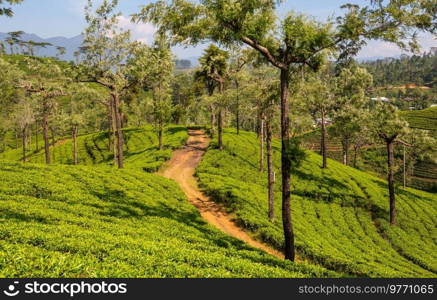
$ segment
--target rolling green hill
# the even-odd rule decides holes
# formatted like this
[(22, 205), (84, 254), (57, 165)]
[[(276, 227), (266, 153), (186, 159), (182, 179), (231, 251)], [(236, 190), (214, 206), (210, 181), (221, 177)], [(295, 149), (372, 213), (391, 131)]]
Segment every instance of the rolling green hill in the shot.
[[(124, 130), (125, 144), (125, 163), (127, 168), (138, 168), (149, 172), (153, 172), (159, 169), (162, 164), (171, 157), (172, 150), (179, 147), (184, 144), (188, 136), (186, 128), (181, 126), (169, 126), (165, 133), (164, 140), (165, 149), (161, 151), (157, 151), (158, 143), (156, 135), (151, 125), (139, 128), (129, 128)], [(113, 163), (113, 155), (108, 146), (108, 134), (104, 132), (85, 135), (78, 137), (78, 158), (79, 164), (84, 165), (104, 164), (109, 165)], [(51, 151), (52, 161), (57, 164), (73, 164), (72, 149), (73, 145), (71, 139), (60, 140), (55, 147), (51, 147)], [(22, 148), (0, 154), (0, 158), (17, 161), (22, 159)], [(28, 154), (28, 161), (35, 163), (44, 163), (45, 159), (43, 148), (39, 151)]]
[(206, 224), (175, 183), (158, 176), (135, 170), (121, 170), (100, 166), (47, 166), (6, 162), (0, 162), (0, 238), (0, 277), (214, 277), (324, 277), (337, 275), (322, 268), (304, 264), (298, 265), (279, 260), (222, 233)]
[[(361, 276), (380, 277), (435, 277), (437, 273), (437, 253), (435, 229), (437, 222), (437, 199), (436, 195), (407, 188), (397, 190), (398, 226), (390, 226), (388, 220), (388, 200), (386, 182), (368, 174), (343, 165), (335, 161), (329, 161), (329, 169), (325, 170), (320, 169), (321, 157), (309, 151), (308, 155), (302, 166), (292, 174), (292, 215), (294, 223), (298, 253), (330, 269)], [(254, 133), (242, 132), (239, 136), (232, 130), (227, 130), (224, 136), (225, 150), (221, 152), (210, 147), (197, 171), (202, 189), (217, 201), (225, 205), (238, 223), (251, 232), (259, 239), (279, 249), (283, 243), (281, 216), (280, 178), (277, 178), (275, 200), (277, 221), (273, 224), (267, 218), (267, 187), (266, 174), (261, 174), (258, 170), (258, 141)], [(275, 149), (275, 165), (279, 174), (279, 144), (276, 140)]]

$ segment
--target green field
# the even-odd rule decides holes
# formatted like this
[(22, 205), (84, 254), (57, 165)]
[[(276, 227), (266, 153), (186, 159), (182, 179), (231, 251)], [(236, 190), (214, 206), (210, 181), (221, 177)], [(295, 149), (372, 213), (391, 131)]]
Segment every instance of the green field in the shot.
[(2, 213), (0, 219), (0, 277), (195, 277), (324, 277), (337, 275), (322, 268), (303, 264), (297, 265), (274, 258), (218, 231), (206, 224), (175, 183), (155, 175), (133, 170), (117, 170), (107, 167), (23, 165), (19, 163), (0, 162), (0, 209)]
[[(181, 126), (169, 126), (165, 132), (164, 141), (164, 150), (158, 152), (158, 140), (155, 132), (151, 125), (139, 128), (132, 128), (124, 129), (125, 147), (125, 167), (142, 169), (148, 172), (153, 172), (159, 169), (162, 164), (171, 157), (172, 150), (179, 147), (184, 144), (188, 136), (186, 128)], [(80, 165), (89, 165), (102, 164), (109, 165), (113, 164), (113, 155), (108, 146), (108, 134), (104, 132), (100, 133), (90, 134), (78, 137), (78, 160)], [(55, 147), (51, 147), (51, 155), (53, 163), (58, 164), (73, 164), (72, 139), (60, 140)], [(0, 155), (2, 159), (18, 161), (22, 159), (22, 148), (18, 148), (20, 149), (8, 151)], [(44, 152), (40, 146), (40, 151), (36, 152), (35, 151), (28, 154), (28, 161), (34, 163), (45, 163), (45, 157)]]
[[(359, 276), (382, 277), (435, 277), (437, 273), (437, 254), (435, 225), (437, 224), (437, 199), (436, 195), (407, 188), (397, 190), (398, 227), (389, 226), (388, 217), (388, 200), (386, 182), (361, 171), (345, 166), (333, 160), (329, 160), (329, 169), (322, 171), (320, 156), (308, 151), (308, 155), (302, 166), (292, 175), (292, 213), (296, 236), (296, 243), (299, 254), (330, 269)], [(267, 189), (266, 174), (261, 174), (258, 170), (258, 141), (254, 133), (243, 132), (238, 136), (234, 130), (227, 130), (224, 138), (225, 150), (221, 152), (212, 148), (207, 153), (197, 171), (197, 175), (205, 192), (217, 201), (223, 203), (239, 224), (251, 232), (259, 239), (279, 249), (283, 243), (282, 233), (280, 195), (280, 178), (277, 178), (276, 191), (276, 215), (280, 218), (273, 224), (267, 219)], [(279, 143), (275, 141), (275, 160), (276, 174), (280, 174), (279, 169)]]

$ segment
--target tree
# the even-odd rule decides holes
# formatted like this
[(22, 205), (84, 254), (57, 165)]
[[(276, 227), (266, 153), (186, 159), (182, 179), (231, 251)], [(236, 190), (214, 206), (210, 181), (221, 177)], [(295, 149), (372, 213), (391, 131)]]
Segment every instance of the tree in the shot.
[(349, 150), (351, 146), (365, 130), (368, 115), (365, 107), (367, 103), (366, 92), (372, 85), (372, 76), (368, 73), (366, 69), (361, 68), (354, 64), (354, 65), (342, 69), (336, 79), (336, 84), (335, 97), (338, 104), (338, 108), (333, 115), (333, 125), (331, 129), (335, 136), (340, 137), (343, 150), (343, 164), (349, 165)]
[(322, 159), (322, 167), (323, 169), (327, 168), (327, 125), (331, 123), (333, 113), (339, 106), (339, 102), (335, 95), (336, 84), (335, 79), (326, 65), (325, 69), (321, 72), (309, 75), (307, 81), (301, 83), (300, 89), (303, 96), (303, 101), (302, 101), (313, 118), (316, 126), (320, 126), (321, 135), (320, 144)]
[(388, 183), (390, 210), (390, 224), (396, 224), (396, 205), (394, 179), (394, 147), (395, 143), (401, 141), (401, 137), (408, 133), (408, 123), (400, 118), (397, 108), (390, 104), (378, 103), (372, 113), (373, 114), (371, 122), (373, 130), (376, 136), (384, 141), (387, 151)]
[(406, 188), (408, 181), (408, 170), (412, 170), (417, 162), (422, 161), (430, 161), (432, 162), (436, 160), (436, 154), (435, 149), (437, 149), (437, 139), (430, 135), (430, 134), (427, 130), (415, 129), (411, 129), (403, 138), (404, 143), (402, 146), (402, 152), (403, 164), (402, 168), (403, 184)]
[(14, 54), (14, 46), (15, 44), (19, 44), (21, 42), (20, 37), (25, 33), (22, 31), (15, 31), (13, 32), (9, 32), (8, 35), (9, 36), (6, 40), (10, 47), (10, 54)]
[(7, 3), (8, 3), (11, 5), (18, 4), (23, 2), (23, 0), (0, 0), (0, 16), (2, 16), (4, 15), (8, 17), (12, 17), (13, 16), (13, 12), (11, 8), (9, 7), (7, 7), (3, 6)]
[(56, 98), (67, 95), (66, 91), (69, 80), (64, 70), (58, 65), (49, 60), (47, 61), (41, 61), (34, 58), (26, 58), (25, 61), (29, 70), (26, 76), (20, 81), (19, 85), (30, 97), (35, 97), (39, 105), (39, 111), (42, 117), (43, 135), (44, 137), (45, 153), (46, 164), (51, 164), (49, 134), (49, 121), (50, 117), (57, 105)]
[(24, 162), (28, 161), (26, 155), (27, 151), (26, 147), (28, 142), (27, 139), (29, 134), (28, 130), (32, 123), (35, 121), (34, 108), (31, 102), (24, 99), (21, 99), (19, 103), (16, 106), (14, 117), (16, 123), (20, 129), (22, 136), (22, 146), (23, 154), (22, 161)]
[(409, 27), (417, 27), (423, 30), (435, 30), (437, 26), (434, 17), (434, 6), (426, 1), (392, 1), (372, 0), (370, 6), (361, 8), (356, 5), (346, 5), (347, 13), (337, 19), (338, 26), (334, 29), (331, 23), (323, 24), (298, 14), (289, 14), (279, 23), (275, 13), (278, 1), (270, 0), (239, 1), (229, 0), (204, 0), (200, 1), (178, 0), (167, 1), (161, 0), (145, 6), (140, 13), (134, 16), (134, 20), (140, 20), (157, 24), (159, 33), (169, 33), (175, 43), (196, 44), (205, 40), (212, 40), (225, 45), (246, 44), (260, 53), (274, 66), (280, 70), (281, 94), (281, 132), (282, 148), (281, 155), (283, 222), (285, 246), (284, 250), (286, 259), (295, 260), (294, 239), (290, 209), (291, 193), (290, 189), (291, 167), (292, 163), (288, 153), (292, 153), (288, 148), (293, 146), (290, 137), (289, 98), (290, 78), (294, 76), (297, 67), (305, 65), (317, 71), (326, 50), (338, 50), (340, 59), (357, 53), (365, 43), (364, 39), (380, 38), (396, 43), (403, 48), (407, 48), (406, 39), (412, 37), (411, 47), (417, 48), (417, 37), (410, 35)]
[(74, 89), (69, 98), (69, 102), (67, 108), (67, 115), (66, 122), (70, 130), (73, 142), (72, 161), (74, 165), (78, 165), (78, 153), (77, 138), (79, 133), (80, 127), (84, 125), (87, 117), (88, 110), (90, 110), (89, 106), (90, 100), (100, 99), (101, 95), (97, 91), (96, 89), (93, 89), (83, 84), (79, 84), (74, 87)]
[(174, 68), (174, 58), (170, 48), (165, 39), (161, 38), (156, 40), (154, 45), (150, 50), (146, 47), (143, 48), (144, 53), (140, 56), (146, 58), (149, 64), (149, 68), (145, 82), (148, 87), (151, 88), (153, 97), (153, 109), (154, 125), (158, 134), (159, 149), (163, 151), (163, 136), (165, 127), (171, 117), (172, 113), (171, 92), (170, 85), (173, 77), (172, 76)]
[(8, 62), (0, 56), (0, 68), (3, 72), (0, 72), (0, 104), (1, 108), (0, 113), (0, 136), (3, 140), (3, 147), (6, 151), (6, 142), (5, 140), (6, 134), (11, 128), (16, 130), (16, 148), (18, 148), (18, 134), (15, 124), (12, 123), (10, 116), (13, 115), (19, 101), (23, 98), (22, 91), (16, 88), (16, 82), (20, 80), (23, 76), (23, 72), (14, 64)]
[(66, 48), (64, 47), (58, 46), (56, 47), (57, 51), (57, 55), (55, 55), (59, 58), (65, 55), (66, 53)]
[(83, 82), (94, 82), (108, 89), (110, 93), (112, 101), (111, 105), (115, 124), (116, 148), (114, 155), (117, 160), (117, 164), (119, 168), (123, 168), (123, 159), (124, 161), (123, 149), (124, 141), (122, 127), (121, 94), (138, 82), (129, 75), (133, 67), (131, 58), (138, 44), (130, 41), (130, 35), (129, 31), (124, 31), (118, 27), (118, 20), (119, 14), (113, 13), (118, 3), (118, 0), (104, 0), (101, 6), (93, 13), (93, 2), (89, 0), (86, 9), (86, 19), (88, 26), (84, 33), (84, 40), (81, 49), (83, 54), (82, 71), (79, 80)]
[[(212, 44), (204, 51), (203, 55), (199, 60), (202, 69), (196, 74), (197, 78), (203, 78), (207, 88), (209, 96), (213, 96), (215, 88), (218, 87), (220, 95), (224, 93), (228, 65), (227, 61), (229, 57), (229, 53)], [(223, 148), (223, 104), (219, 102), (211, 105), (211, 123), (212, 137), (214, 134), (215, 112), (214, 111), (217, 107), (218, 146), (221, 151)]]

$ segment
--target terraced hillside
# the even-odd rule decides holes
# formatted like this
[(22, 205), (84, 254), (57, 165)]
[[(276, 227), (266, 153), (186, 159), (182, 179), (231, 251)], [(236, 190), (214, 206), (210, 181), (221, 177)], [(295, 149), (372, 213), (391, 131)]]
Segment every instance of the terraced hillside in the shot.
[[(412, 173), (408, 180), (408, 185), (411, 187), (431, 192), (437, 191), (437, 164), (432, 161), (421, 161), (416, 164), (412, 170)], [(373, 146), (360, 151), (357, 165), (359, 169), (371, 172), (385, 178), (386, 174), (386, 153), (385, 146), (376, 147)], [(421, 129), (429, 131), (431, 135), (437, 138), (437, 106), (423, 110), (413, 111), (407, 111), (401, 112), (402, 116), (408, 121), (411, 128)], [(341, 142), (335, 137), (328, 136), (327, 148), (328, 150), (328, 157), (338, 161), (342, 161), (342, 149)], [(306, 149), (320, 152), (320, 133), (316, 131), (306, 134), (303, 138), (303, 144)], [(355, 153), (351, 148), (350, 155), (351, 164), (354, 161)], [(401, 174), (398, 174), (397, 179), (400, 183), (403, 181)], [(401, 165), (401, 158), (399, 158), (399, 165)]]
[[(310, 152), (302, 166), (292, 174), (292, 208), (298, 253), (330, 269), (361, 276), (381, 277), (435, 277), (437, 273), (437, 248), (436, 244), (437, 206), (437, 196), (432, 194), (412, 189), (397, 189), (398, 226), (390, 226), (388, 220), (388, 195), (385, 182), (368, 174), (343, 165), (335, 161), (329, 161), (329, 169), (325, 170), (320, 169), (321, 159), (319, 155)], [(217, 201), (223, 203), (234, 217), (236, 221), (261, 240), (279, 249), (283, 243), (282, 233), (280, 195), (280, 178), (277, 178), (276, 191), (276, 223), (271, 223), (267, 216), (267, 190), (266, 174), (260, 174), (258, 170), (258, 143), (255, 133), (242, 132), (239, 136), (232, 130), (227, 130), (224, 136), (225, 150), (221, 152), (212, 148), (208, 151), (197, 171), (197, 175), (205, 192)], [(279, 168), (279, 143), (275, 141), (275, 167)]]
[[(164, 140), (165, 149), (161, 151), (157, 151), (158, 143), (156, 134), (151, 126), (137, 128), (129, 128), (124, 130), (125, 144), (125, 165), (129, 168), (136, 168), (151, 172), (158, 170), (161, 165), (171, 157), (172, 150), (183, 145), (188, 136), (185, 127), (179, 126), (170, 126), (165, 133)], [(78, 137), (78, 160), (80, 165), (89, 165), (102, 164), (109, 165), (113, 163), (113, 154), (109, 149), (108, 134), (104, 132), (85, 135)], [(66, 139), (58, 142), (51, 150), (52, 162), (59, 164), (73, 164), (72, 148), (73, 144), (71, 139)], [(17, 161), (22, 159), (22, 148), (0, 154), (0, 158)], [(28, 161), (35, 163), (44, 163), (45, 159), (43, 148), (40, 151), (29, 154)]]
[(437, 138), (437, 107), (433, 107), (424, 110), (408, 111), (402, 112), (402, 116), (407, 120), (412, 128), (416, 128), (420, 129), (429, 130)]
[(194, 277), (323, 277), (337, 275), (321, 268), (303, 264), (297, 265), (277, 259), (258, 250), (253, 249), (207, 225), (174, 182), (158, 176), (135, 170), (117, 170), (108, 167), (66, 166), (47, 166), (6, 162), (0, 162), (0, 211), (0, 277)]

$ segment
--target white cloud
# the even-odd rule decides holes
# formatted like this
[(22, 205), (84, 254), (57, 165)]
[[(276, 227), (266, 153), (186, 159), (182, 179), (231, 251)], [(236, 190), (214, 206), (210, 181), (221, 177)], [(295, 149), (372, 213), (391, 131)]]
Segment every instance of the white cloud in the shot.
[(126, 30), (130, 30), (132, 39), (143, 43), (150, 44), (152, 43), (154, 39), (154, 35), (156, 32), (156, 28), (152, 25), (148, 23), (134, 23), (128, 18), (124, 16), (119, 16), (121, 17), (118, 17), (119, 24), (118, 24), (122, 29)]
[[(403, 52), (399, 47), (398, 48), (395, 44), (381, 41), (370, 41), (367, 46), (362, 49), (358, 55), (359, 58), (380, 57), (378, 56), (385, 57), (393, 57), (398, 56), (402, 54), (411, 54)], [(431, 34), (422, 34), (419, 38), (419, 42), (421, 46), (421, 52), (429, 51), (431, 47), (437, 47), (437, 41), (436, 37)]]

